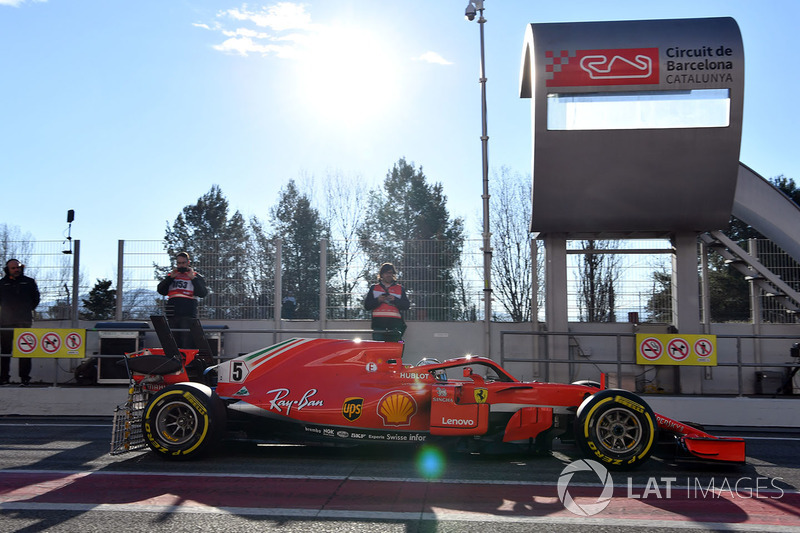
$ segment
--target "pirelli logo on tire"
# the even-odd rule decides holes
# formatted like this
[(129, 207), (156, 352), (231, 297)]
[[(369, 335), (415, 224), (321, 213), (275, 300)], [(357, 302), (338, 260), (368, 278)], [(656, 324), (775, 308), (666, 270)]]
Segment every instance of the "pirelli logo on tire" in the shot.
[(640, 413), (645, 413), (645, 407), (629, 399), (625, 398), (621, 396), (615, 396), (614, 401), (635, 410)]

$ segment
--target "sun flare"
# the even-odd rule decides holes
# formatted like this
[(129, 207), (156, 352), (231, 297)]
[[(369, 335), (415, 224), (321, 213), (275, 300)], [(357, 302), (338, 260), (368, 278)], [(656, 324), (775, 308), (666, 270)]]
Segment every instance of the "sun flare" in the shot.
[(310, 109), (317, 117), (332, 120), (339, 120), (350, 124), (363, 122), (380, 114), (390, 106), (397, 89), (397, 74), (396, 63), (382, 39), (368, 31), (346, 27), (330, 27), (310, 38), (306, 51), (299, 64), (301, 93)]

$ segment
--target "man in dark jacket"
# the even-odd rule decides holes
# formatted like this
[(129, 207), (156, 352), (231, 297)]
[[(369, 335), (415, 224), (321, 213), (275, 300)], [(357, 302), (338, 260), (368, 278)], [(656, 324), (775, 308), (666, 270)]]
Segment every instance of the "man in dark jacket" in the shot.
[[(181, 252), (176, 255), (176, 267), (157, 285), (157, 292), (162, 295), (167, 296), (166, 314), (170, 327), (174, 329), (190, 329), (193, 319), (197, 318), (198, 304), (198, 298), (206, 297), (207, 289), (205, 279), (190, 266), (190, 260), (188, 252)], [(175, 335), (176, 340), (181, 348), (192, 348), (193, 344), (188, 333), (184, 332)]]
[[(0, 329), (0, 351), (3, 355), (0, 359), (0, 384), (4, 385), (10, 382), (10, 357), (13, 347), (14, 334), (12, 329), (4, 328), (28, 328), (32, 327), (33, 312), (40, 302), (40, 293), (34, 279), (24, 275), (24, 266), (16, 259), (9, 259), (4, 268), (5, 275), (0, 281)], [(30, 374), (32, 363), (30, 358), (19, 358), (19, 374), (22, 386), (27, 386), (30, 382)]]

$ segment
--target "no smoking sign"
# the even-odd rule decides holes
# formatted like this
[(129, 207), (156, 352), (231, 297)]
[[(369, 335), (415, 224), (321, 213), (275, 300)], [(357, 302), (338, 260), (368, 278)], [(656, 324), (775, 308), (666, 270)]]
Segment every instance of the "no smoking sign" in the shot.
[(29, 354), (33, 352), (36, 348), (38, 344), (38, 338), (30, 332), (25, 332), (17, 336), (15, 345), (16, 349), (20, 352), (24, 354)]

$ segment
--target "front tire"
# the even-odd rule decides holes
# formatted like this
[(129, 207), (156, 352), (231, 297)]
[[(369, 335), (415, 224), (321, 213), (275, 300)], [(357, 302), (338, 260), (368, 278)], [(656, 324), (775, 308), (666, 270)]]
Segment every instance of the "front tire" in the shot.
[(634, 394), (623, 390), (608, 389), (597, 393), (584, 400), (577, 412), (575, 435), (577, 441), (585, 456), (600, 462), (610, 469), (621, 470), (634, 468), (645, 462), (652, 452), (657, 440), (657, 423), (653, 412), (647, 404)]
[(188, 459), (202, 456), (215, 446), (220, 440), (225, 424), (225, 411), (221, 401), (209, 387), (198, 383), (180, 383), (166, 388), (154, 394), (145, 409), (142, 424), (142, 432), (149, 447), (160, 456), (170, 459)]

